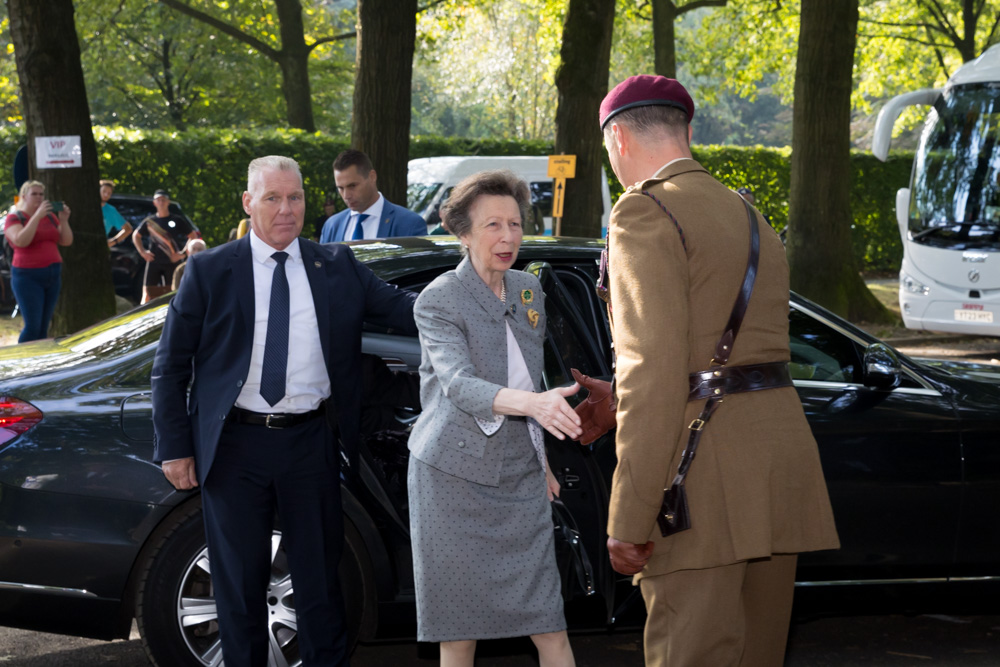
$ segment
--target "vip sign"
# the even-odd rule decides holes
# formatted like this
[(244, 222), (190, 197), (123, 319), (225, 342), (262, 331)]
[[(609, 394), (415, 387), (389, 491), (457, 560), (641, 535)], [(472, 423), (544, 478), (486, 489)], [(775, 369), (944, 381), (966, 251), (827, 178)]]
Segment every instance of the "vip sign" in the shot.
[(81, 136), (49, 136), (35, 138), (36, 169), (77, 168), (82, 166)]

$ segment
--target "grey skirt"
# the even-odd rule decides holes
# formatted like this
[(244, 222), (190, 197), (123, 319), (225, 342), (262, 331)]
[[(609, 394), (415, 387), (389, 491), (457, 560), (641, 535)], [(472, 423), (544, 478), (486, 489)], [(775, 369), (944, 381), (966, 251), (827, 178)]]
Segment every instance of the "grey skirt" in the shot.
[(408, 472), (408, 484), (419, 641), (434, 642), (515, 637), (566, 630), (560, 579), (555, 558), (553, 525), (545, 488), (546, 482), (524, 421), (507, 420), (490, 446), (505, 446), (499, 487), (481, 485), (450, 475), (411, 457)]

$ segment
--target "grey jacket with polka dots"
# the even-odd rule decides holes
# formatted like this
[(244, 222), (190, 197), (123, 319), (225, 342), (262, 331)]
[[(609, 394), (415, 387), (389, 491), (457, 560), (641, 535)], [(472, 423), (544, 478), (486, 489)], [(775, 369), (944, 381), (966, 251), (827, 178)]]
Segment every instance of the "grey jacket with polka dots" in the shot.
[(414, 312), (422, 349), (420, 372), (422, 413), (414, 425), (409, 440), (409, 448), (412, 456), (442, 471), (476, 483), (498, 486), (507, 429), (500, 429), (488, 435), (476, 420), (494, 420), (492, 405), (497, 392), (507, 385), (508, 372), (506, 319), (520, 348), (536, 391), (541, 387), (545, 327), (544, 298), (539, 282), (533, 274), (509, 269), (505, 275), (507, 294), (506, 305), (498, 299), (476, 272), (467, 256), (457, 268), (438, 277), (424, 289), (416, 301)]

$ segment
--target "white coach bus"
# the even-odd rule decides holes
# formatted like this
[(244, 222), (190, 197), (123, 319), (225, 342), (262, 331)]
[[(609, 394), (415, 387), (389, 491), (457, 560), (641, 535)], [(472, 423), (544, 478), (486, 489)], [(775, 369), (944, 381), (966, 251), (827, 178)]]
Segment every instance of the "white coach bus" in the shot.
[(896, 197), (896, 215), (904, 250), (900, 276), (899, 300), (904, 323), (907, 328), (1000, 336), (1000, 44), (957, 70), (942, 89), (927, 89), (904, 94), (890, 100), (879, 113), (874, 131), (872, 151), (883, 162), (888, 154), (893, 125), (904, 107), (912, 105), (931, 105), (913, 164), (910, 187), (898, 190)]

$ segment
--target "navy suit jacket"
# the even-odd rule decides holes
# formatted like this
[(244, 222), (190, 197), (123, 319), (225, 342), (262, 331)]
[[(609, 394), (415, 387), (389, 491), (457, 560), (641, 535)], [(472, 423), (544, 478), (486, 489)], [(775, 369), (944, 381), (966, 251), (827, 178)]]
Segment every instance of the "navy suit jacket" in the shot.
[[(255, 303), (252, 256), (249, 236), (190, 257), (181, 286), (172, 300), (152, 367), (152, 390), (154, 433), (154, 462), (194, 456), (199, 483), (203, 484), (211, 467), (224, 424), (248, 376), (253, 339)], [(350, 462), (355, 463), (360, 436), (361, 386), (361, 331), (365, 320), (416, 335), (412, 311), (416, 295), (385, 283), (355, 257), (348, 245), (323, 246), (299, 237), (302, 255), (314, 302), (322, 350), (331, 385), (331, 395), (326, 403), (327, 417), (338, 430)]]
[[(423, 236), (427, 234), (427, 224), (425, 220), (415, 213), (403, 207), (395, 205), (385, 199), (377, 231), (376, 238), (384, 238), (410, 236)], [(331, 216), (325, 223), (320, 238), (321, 243), (337, 242), (347, 240), (344, 236), (349, 223), (351, 209), (346, 209)]]

